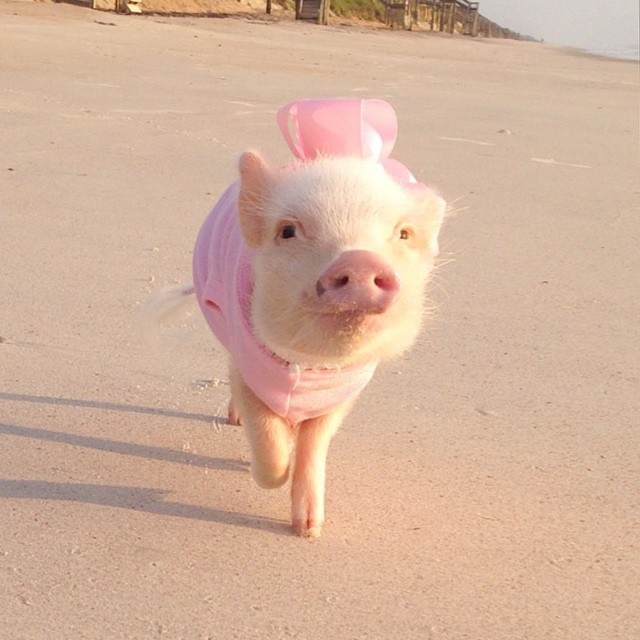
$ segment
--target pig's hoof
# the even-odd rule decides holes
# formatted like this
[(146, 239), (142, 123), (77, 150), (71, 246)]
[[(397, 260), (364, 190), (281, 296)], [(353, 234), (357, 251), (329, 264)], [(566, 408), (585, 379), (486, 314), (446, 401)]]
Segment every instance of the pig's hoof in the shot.
[(324, 521), (320, 517), (309, 515), (302, 516), (304, 515), (296, 516), (294, 515), (292, 519), (292, 529), (294, 534), (302, 537), (313, 538), (320, 537)]
[(291, 513), (292, 529), (295, 534), (302, 537), (315, 538), (320, 536), (324, 520), (324, 511), (323, 498), (312, 488), (305, 490), (294, 477), (292, 488), (292, 509)]
[(232, 401), (230, 401), (228, 409), (228, 421), (230, 425), (239, 426), (243, 423), (242, 422), (240, 415), (236, 410), (234, 405)]
[(292, 527), (294, 534), (301, 537), (312, 538), (316, 538), (320, 537), (322, 529), (322, 522), (317, 522), (306, 520), (298, 522), (294, 521)]

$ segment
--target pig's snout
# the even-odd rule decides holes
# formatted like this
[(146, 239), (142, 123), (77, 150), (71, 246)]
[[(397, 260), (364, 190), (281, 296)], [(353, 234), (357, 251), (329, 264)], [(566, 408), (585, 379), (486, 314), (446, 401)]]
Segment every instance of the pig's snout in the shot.
[(351, 250), (340, 255), (319, 278), (316, 284), (316, 293), (319, 299), (330, 311), (337, 312), (350, 311), (364, 313), (384, 313), (394, 300), (399, 290), (399, 281), (393, 269), (375, 253), (362, 250)]

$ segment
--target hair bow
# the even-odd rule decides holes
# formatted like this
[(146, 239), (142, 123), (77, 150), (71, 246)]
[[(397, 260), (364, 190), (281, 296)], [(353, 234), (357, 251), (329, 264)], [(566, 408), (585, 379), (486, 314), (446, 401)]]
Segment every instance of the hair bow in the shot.
[(291, 102), (278, 111), (277, 120), (282, 133), (293, 154), (301, 160), (308, 161), (320, 156), (352, 156), (373, 160), (381, 164), (387, 173), (405, 187), (415, 189), (426, 189), (425, 184), (419, 183), (407, 167), (390, 156), (397, 137), (397, 116), (391, 105), (380, 99), (334, 98), (302, 100)]

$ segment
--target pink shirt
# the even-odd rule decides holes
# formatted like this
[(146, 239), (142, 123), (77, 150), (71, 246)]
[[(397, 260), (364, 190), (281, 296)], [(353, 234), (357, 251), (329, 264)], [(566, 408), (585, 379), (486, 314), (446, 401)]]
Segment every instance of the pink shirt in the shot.
[(299, 365), (285, 362), (268, 351), (256, 338), (250, 319), (251, 295), (253, 286), (252, 271), (253, 250), (246, 246), (241, 235), (237, 211), (238, 182), (227, 189), (205, 221), (199, 233), (194, 250), (193, 264), (194, 286), (197, 299), (208, 324), (218, 339), (229, 351), (244, 381), (260, 400), (274, 412), (294, 424), (325, 414), (358, 395), (370, 381), (377, 366), (377, 361), (363, 366), (340, 369), (303, 369)]

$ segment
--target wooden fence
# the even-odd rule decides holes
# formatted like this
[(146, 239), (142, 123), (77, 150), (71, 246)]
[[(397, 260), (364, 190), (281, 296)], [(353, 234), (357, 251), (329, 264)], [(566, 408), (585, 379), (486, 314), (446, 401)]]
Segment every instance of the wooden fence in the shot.
[(450, 33), (458, 33), (471, 36), (494, 37), (517, 39), (521, 39), (521, 35), (490, 21), (479, 13), (480, 2), (473, 2), (469, 0), (381, 0), (385, 6), (386, 24), (392, 28), (415, 29), (422, 29)]
[[(480, 2), (468, 0), (379, 0), (385, 7), (385, 23), (392, 28), (418, 29), (485, 37), (519, 39), (532, 39), (495, 24), (479, 13)], [(311, 21), (320, 24), (327, 24), (331, 0), (295, 0), (295, 19)], [(139, 13), (144, 11), (144, 0), (65, 0), (69, 2), (84, 3), (96, 9)], [(266, 13), (271, 13), (272, 0), (266, 0)]]

